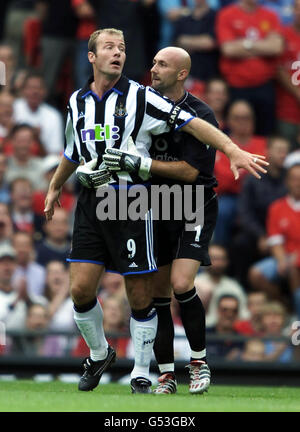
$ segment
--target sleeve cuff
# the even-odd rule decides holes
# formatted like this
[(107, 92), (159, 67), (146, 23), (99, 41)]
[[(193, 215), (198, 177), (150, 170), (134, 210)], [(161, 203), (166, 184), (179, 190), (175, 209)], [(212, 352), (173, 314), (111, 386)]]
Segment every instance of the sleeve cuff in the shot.
[(64, 151), (63, 155), (65, 158), (71, 162), (79, 165), (81, 163), (78, 161), (76, 161), (67, 156), (65, 152)]

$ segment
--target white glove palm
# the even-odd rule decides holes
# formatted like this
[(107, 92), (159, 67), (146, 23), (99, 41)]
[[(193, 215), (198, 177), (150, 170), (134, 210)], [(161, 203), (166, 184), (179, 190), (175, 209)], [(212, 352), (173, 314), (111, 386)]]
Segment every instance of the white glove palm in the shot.
[(126, 171), (129, 173), (134, 173), (139, 175), (143, 180), (147, 180), (150, 176), (150, 170), (152, 162), (151, 158), (144, 157), (139, 154), (133, 141), (131, 136), (128, 140), (128, 151), (123, 151), (118, 149), (112, 148), (107, 148), (103, 156), (103, 160), (106, 166), (111, 172), (122, 171)]
[(94, 158), (89, 162), (83, 165), (80, 165), (76, 170), (76, 176), (80, 183), (84, 186), (88, 188), (92, 188), (96, 189), (101, 186), (108, 183), (112, 180), (112, 176), (110, 172), (106, 169), (93, 170), (96, 166), (97, 162), (97, 158)]

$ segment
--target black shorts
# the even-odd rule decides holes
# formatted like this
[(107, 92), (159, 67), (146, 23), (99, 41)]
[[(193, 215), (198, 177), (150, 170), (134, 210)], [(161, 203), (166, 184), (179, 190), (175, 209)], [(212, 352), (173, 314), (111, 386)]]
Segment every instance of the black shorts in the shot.
[(204, 222), (203, 226), (193, 231), (186, 230), (186, 221), (160, 221), (156, 222), (157, 246), (158, 254), (157, 267), (170, 264), (174, 259), (185, 258), (200, 261), (202, 266), (209, 266), (211, 263), (208, 251), (208, 247), (214, 231), (217, 219), (218, 211), (218, 203), (216, 193), (211, 189), (205, 192), (204, 215)]
[[(144, 220), (118, 220), (112, 220), (111, 218), (106, 220), (99, 220), (96, 211), (103, 203), (104, 198), (96, 197), (96, 191), (85, 188), (81, 189), (76, 208), (71, 250), (70, 255), (67, 261), (72, 262), (86, 262), (104, 265), (107, 271), (115, 272), (124, 275), (139, 274), (157, 271), (154, 249), (152, 212), (151, 208), (147, 208)], [(117, 203), (120, 191), (115, 187), (116, 197)], [(117, 204), (116, 209), (117, 215), (119, 208)], [(130, 205), (130, 198), (128, 198), (128, 205)]]

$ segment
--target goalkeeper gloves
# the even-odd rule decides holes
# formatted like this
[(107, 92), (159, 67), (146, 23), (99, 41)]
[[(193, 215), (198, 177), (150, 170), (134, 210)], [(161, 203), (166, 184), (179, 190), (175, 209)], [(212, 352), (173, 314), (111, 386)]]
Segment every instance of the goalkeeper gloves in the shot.
[(150, 176), (150, 170), (152, 162), (151, 158), (140, 156), (137, 151), (134, 143), (131, 136), (128, 141), (128, 152), (113, 148), (107, 148), (103, 156), (103, 160), (106, 166), (109, 170), (113, 172), (118, 171), (126, 171), (129, 173), (134, 173), (139, 175), (143, 180), (147, 180)]
[(76, 170), (76, 176), (79, 181), (84, 187), (88, 188), (92, 188), (96, 189), (101, 186), (108, 183), (113, 179), (111, 173), (107, 169), (103, 169), (93, 170), (96, 166), (97, 162), (97, 158), (94, 158), (89, 162), (83, 165), (80, 165)]

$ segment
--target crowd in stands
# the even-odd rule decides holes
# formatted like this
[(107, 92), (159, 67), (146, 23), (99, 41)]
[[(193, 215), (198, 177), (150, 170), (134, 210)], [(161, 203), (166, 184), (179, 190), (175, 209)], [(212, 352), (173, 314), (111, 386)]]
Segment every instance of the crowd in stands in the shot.
[[(295, 359), (296, 348), (291, 343), (292, 323), (300, 320), (300, 0), (2, 0), (1, 5), (0, 32), (0, 60), (6, 66), (6, 85), (0, 87), (0, 320), (10, 332), (30, 331), (26, 337), (9, 337), (6, 346), (0, 346), (0, 353), (59, 356), (66, 354), (81, 357), (88, 355), (86, 344), (81, 337), (53, 334), (58, 331), (67, 333), (76, 331), (68, 288), (69, 281), (67, 257), (71, 246), (71, 230), (78, 187), (74, 175), (64, 186), (61, 197), (62, 208), (57, 208), (52, 221), (46, 222), (43, 213), (45, 193), (63, 152), (66, 103), (72, 91), (84, 85), (92, 71), (86, 55), (89, 35), (97, 28), (114, 27), (123, 29), (127, 45), (127, 57), (124, 74), (148, 86), (153, 55), (158, 49), (170, 45), (182, 47), (191, 54), (192, 69), (185, 88), (207, 102), (214, 111), (220, 127), (239, 146), (253, 153), (265, 155), (269, 163), (268, 173), (259, 180), (241, 171), (239, 181), (234, 180), (228, 161), (221, 151), (216, 154), (215, 174), (218, 180), (219, 218), (210, 248), (212, 266), (200, 270), (194, 283), (207, 313), (208, 358), (247, 361), (276, 361), (286, 363)], [(132, 357), (132, 347), (128, 335), (129, 312), (123, 277), (114, 273), (106, 273), (99, 284), (99, 296), (104, 312), (104, 327), (119, 357)], [(189, 359), (189, 349), (185, 338), (177, 338), (175, 344), (175, 359)], [(184, 336), (176, 301), (172, 301), (175, 335)]]

